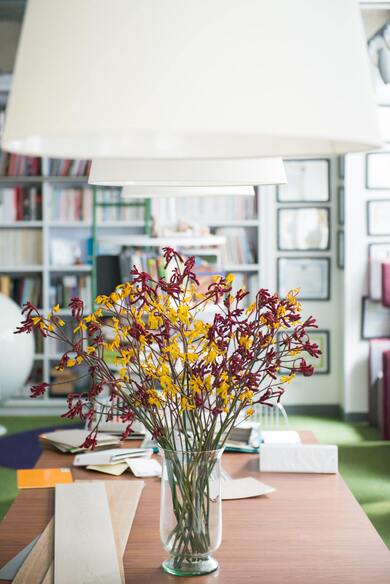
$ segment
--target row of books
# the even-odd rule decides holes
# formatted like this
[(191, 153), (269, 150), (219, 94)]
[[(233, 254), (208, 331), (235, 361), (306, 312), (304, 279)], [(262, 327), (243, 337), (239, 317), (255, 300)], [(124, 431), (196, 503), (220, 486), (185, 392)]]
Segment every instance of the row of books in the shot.
[[(92, 222), (93, 195), (91, 188), (61, 188), (57, 187), (53, 189), (50, 205), (51, 207), (51, 220), (58, 221), (64, 222), (69, 221), (75, 221)], [(96, 218), (98, 222), (102, 223), (106, 222), (135, 221), (144, 219), (144, 210), (142, 206), (137, 207), (115, 206), (118, 203), (123, 202), (120, 189), (114, 188), (101, 188), (97, 190), (97, 201), (101, 203), (114, 203), (114, 206), (100, 207), (98, 205), (96, 212)]]
[(49, 290), (49, 303), (52, 307), (58, 304), (62, 307), (67, 307), (72, 297), (78, 296), (87, 301), (91, 298), (91, 277), (84, 275), (75, 275), (68, 275), (52, 277)]
[(21, 306), (29, 300), (31, 302), (36, 306), (42, 306), (42, 280), (40, 276), (17, 276), (5, 274), (0, 275), (0, 292), (6, 296), (12, 298), (15, 302)]
[(152, 206), (153, 210), (153, 215), (158, 223), (162, 225), (170, 225), (172, 221), (187, 220), (198, 222), (202, 224), (216, 220), (220, 221), (256, 219), (258, 215), (257, 202), (257, 196), (228, 196), (224, 197), (212, 196), (207, 197), (203, 196), (192, 196), (190, 197), (178, 197), (174, 198), (154, 197)]
[(67, 159), (49, 159), (48, 164), (48, 168), (45, 168), (45, 174), (52, 176), (59, 176), (63, 177), (67, 176), (76, 177), (80, 177), (88, 176), (91, 164), (89, 160), (83, 160), (75, 159), (77, 160)]
[(241, 227), (222, 227), (215, 230), (216, 235), (225, 236), (227, 242), (221, 248), (222, 258), (222, 262), (224, 265), (233, 264), (248, 264), (255, 263), (256, 259), (256, 255), (254, 250), (255, 246), (255, 242), (250, 240), (246, 229)]
[(23, 187), (19, 186), (17, 187), (5, 188), (0, 190), (0, 222), (9, 222), (35, 220), (42, 220), (42, 196), (40, 188), (33, 186), (29, 186)]
[(25, 229), (21, 230), (13, 229), (4, 229), (0, 231), (0, 265), (6, 266), (21, 265), (31, 265), (42, 264), (42, 232), (38, 229)]
[(37, 176), (41, 175), (42, 166), (41, 165), (41, 159), (37, 157), (24, 156), (20, 155), (12, 154), (1, 151), (0, 154), (0, 175), (5, 176)]
[(93, 199), (92, 194), (92, 190), (88, 188), (69, 188), (63, 189), (57, 187), (53, 189), (50, 202), (51, 212), (51, 218), (53, 221), (72, 222), (80, 221), (87, 222), (92, 222), (92, 205)]
[[(118, 206), (108, 207), (98, 207), (97, 212), (97, 220), (102, 223), (107, 222), (124, 221), (122, 222), (131, 221), (144, 221), (144, 209), (142, 205), (135, 207), (123, 207)], [(121, 193), (121, 189), (113, 188), (100, 188), (97, 193), (97, 201), (100, 203), (117, 203), (124, 202)]]

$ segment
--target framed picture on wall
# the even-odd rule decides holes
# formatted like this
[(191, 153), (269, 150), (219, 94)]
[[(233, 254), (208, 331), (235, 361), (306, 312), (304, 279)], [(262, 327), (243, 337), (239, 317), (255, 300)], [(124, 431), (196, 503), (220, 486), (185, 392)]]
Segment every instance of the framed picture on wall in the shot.
[(379, 125), (384, 142), (390, 142), (390, 105), (380, 105), (377, 109), (379, 121)]
[(325, 301), (330, 299), (330, 258), (316, 257), (280, 257), (277, 261), (277, 280), (278, 292), (280, 296), (285, 297), (291, 289), (300, 288), (299, 298), (303, 300), (314, 300)]
[(370, 243), (368, 246), (368, 255), (369, 259), (377, 259), (379, 260), (390, 261), (390, 242), (379, 242), (377, 243)]
[(368, 153), (366, 156), (366, 188), (369, 189), (385, 190), (390, 189), (390, 151), (382, 151), (378, 152)]
[(390, 199), (377, 199), (375, 200), (371, 200), (367, 202), (367, 231), (368, 235), (390, 235)]
[[(330, 332), (326, 330), (308, 329), (308, 333), (311, 343), (316, 343), (321, 351), (322, 354), (317, 358), (312, 357), (306, 353), (302, 354), (302, 356), (308, 364), (313, 365), (316, 374), (330, 374)], [(283, 340), (283, 333), (277, 334), (278, 350), (281, 350), (279, 343)], [(289, 370), (286, 369), (281, 372), (285, 373)], [(299, 359), (299, 355), (295, 358)]]
[(345, 156), (339, 156), (337, 159), (338, 176), (340, 179), (344, 179), (345, 177)]
[(337, 234), (337, 265), (339, 269), (344, 269), (345, 257), (345, 237), (344, 232), (343, 230), (339, 230)]
[(278, 209), (278, 225), (277, 229), (278, 237), (278, 249), (285, 251), (321, 251), (328, 250), (330, 246), (330, 209), (323, 207), (283, 207)]
[(339, 187), (338, 190), (337, 202), (338, 214), (338, 222), (340, 225), (344, 225), (345, 219), (345, 192), (344, 187)]
[(328, 202), (330, 199), (330, 161), (327, 159), (300, 159), (294, 160), (290, 159), (284, 161), (288, 184), (278, 186), (277, 191), (277, 198), (278, 202)]
[(362, 339), (386, 338), (390, 338), (390, 309), (383, 306), (380, 302), (371, 300), (369, 297), (363, 297), (362, 302), (361, 331)]

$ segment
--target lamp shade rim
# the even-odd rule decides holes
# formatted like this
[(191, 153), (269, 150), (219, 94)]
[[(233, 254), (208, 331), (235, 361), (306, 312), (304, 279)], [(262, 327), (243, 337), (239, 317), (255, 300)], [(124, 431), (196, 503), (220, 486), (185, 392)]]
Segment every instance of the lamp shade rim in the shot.
[(266, 157), (317, 156), (340, 155), (350, 152), (362, 152), (379, 148), (383, 143), (375, 127), (371, 136), (359, 136), (355, 138), (339, 136), (266, 135), (262, 134), (223, 133), (179, 133), (130, 130), (121, 134), (113, 134), (109, 132), (100, 132), (61, 134), (40, 133), (35, 135), (9, 136), (6, 122), (2, 142), (2, 149), (7, 152), (24, 155), (60, 158), (74, 158), (89, 159), (112, 158), (166, 160), (179, 159), (183, 160), (202, 159), (254, 159)]
[(194, 159), (190, 160), (174, 159), (159, 160), (131, 159), (93, 159), (89, 177), (89, 184), (105, 186), (171, 187), (232, 187), (286, 184), (287, 180), (282, 158), (273, 158), (249, 159)]

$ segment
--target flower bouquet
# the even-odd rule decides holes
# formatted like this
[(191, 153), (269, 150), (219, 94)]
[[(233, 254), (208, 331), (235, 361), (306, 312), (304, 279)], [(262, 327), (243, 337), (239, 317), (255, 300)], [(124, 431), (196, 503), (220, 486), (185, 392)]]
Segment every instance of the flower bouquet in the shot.
[[(94, 447), (100, 422), (118, 416), (128, 424), (123, 439), (130, 435), (134, 420), (141, 422), (159, 446), (163, 455), (161, 538), (170, 557), (162, 566), (172, 574), (199, 574), (216, 570), (217, 563), (210, 554), (221, 544), (220, 460), (225, 441), (236, 422), (251, 416), (258, 404), (272, 407), (284, 392), (283, 386), (291, 382), (297, 373), (310, 377), (314, 368), (305, 361), (304, 354), (317, 357), (320, 353), (317, 345), (309, 341), (308, 329), (317, 327), (314, 319), (301, 320), (301, 307), (294, 289), (284, 299), (264, 289), (259, 290), (253, 302), (247, 306), (248, 291), (242, 290), (232, 294), (232, 276), (217, 276), (205, 293), (199, 293), (193, 257), (185, 259), (173, 248), (164, 248), (165, 277), (156, 279), (134, 268), (131, 272), (131, 281), (120, 285), (109, 295), (96, 297), (97, 310), (85, 315), (83, 300), (73, 297), (69, 304), (74, 322), (73, 332), (69, 337), (57, 305), (45, 317), (29, 302), (23, 308), (24, 319), (17, 333), (36, 331), (44, 337), (52, 337), (65, 343), (67, 348), (57, 365), (58, 369), (86, 367), (90, 382), (89, 392), (71, 395), (67, 397), (68, 409), (64, 416), (70, 418), (78, 417), (87, 423), (91, 431), (83, 447)], [(49, 387), (46, 382), (31, 387), (32, 397), (42, 396)], [(214, 308), (214, 315), (209, 323), (205, 315)], [(109, 329), (109, 339), (103, 333)]]

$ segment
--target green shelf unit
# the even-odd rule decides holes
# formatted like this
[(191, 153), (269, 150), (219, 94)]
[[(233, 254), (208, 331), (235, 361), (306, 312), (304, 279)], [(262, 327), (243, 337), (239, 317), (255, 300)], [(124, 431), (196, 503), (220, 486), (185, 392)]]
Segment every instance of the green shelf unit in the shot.
[(95, 300), (97, 293), (97, 265), (98, 237), (98, 233), (97, 212), (98, 208), (127, 208), (131, 207), (142, 208), (144, 209), (144, 235), (151, 236), (151, 199), (145, 199), (141, 201), (126, 201), (100, 202), (98, 199), (97, 187), (93, 187), (93, 199), (92, 222), (92, 272), (91, 291), (92, 295), (91, 302), (91, 307), (95, 307)]

